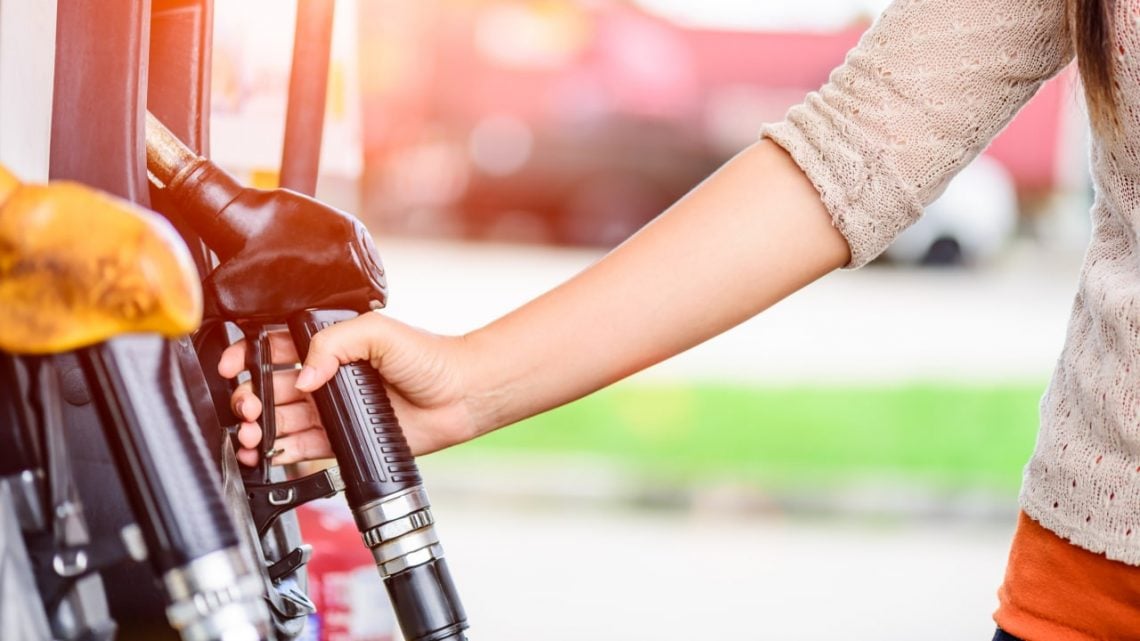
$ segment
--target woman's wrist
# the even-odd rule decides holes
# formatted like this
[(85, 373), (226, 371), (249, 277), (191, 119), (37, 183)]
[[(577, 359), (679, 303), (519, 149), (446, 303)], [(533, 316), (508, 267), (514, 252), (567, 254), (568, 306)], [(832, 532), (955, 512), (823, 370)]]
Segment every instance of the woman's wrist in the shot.
[(464, 391), (464, 401), (472, 421), (472, 431), (469, 438), (481, 436), (513, 422), (511, 400), (518, 397), (508, 391), (513, 386), (509, 383), (510, 373), (510, 355), (490, 347), (485, 335), (486, 327), (458, 337), (458, 371), (460, 375), (459, 387)]

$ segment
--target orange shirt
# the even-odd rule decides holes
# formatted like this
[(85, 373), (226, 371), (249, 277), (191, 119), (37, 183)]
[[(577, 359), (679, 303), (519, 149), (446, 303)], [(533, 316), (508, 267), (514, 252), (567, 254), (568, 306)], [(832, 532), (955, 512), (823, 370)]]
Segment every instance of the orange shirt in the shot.
[(1004, 581), (998, 592), (999, 606), (993, 618), (1003, 630), (1026, 641), (1065, 641), (1140, 640), (1140, 568), (1115, 561), (1071, 544), (1034, 521), (1022, 512), (1019, 517)]

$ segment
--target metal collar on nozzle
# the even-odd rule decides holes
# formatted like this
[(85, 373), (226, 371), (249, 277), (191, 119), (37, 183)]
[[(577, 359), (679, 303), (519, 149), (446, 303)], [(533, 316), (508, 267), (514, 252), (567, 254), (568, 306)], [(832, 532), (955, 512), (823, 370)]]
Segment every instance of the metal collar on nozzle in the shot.
[(148, 111), (146, 115), (146, 153), (148, 170), (162, 187), (166, 187), (174, 183), (181, 173), (188, 172), (196, 165), (205, 161), (184, 144), (152, 114)]

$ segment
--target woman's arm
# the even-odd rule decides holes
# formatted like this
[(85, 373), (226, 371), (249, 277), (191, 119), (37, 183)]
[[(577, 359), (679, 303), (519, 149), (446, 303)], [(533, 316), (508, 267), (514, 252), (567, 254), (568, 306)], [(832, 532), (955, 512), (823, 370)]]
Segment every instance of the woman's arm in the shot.
[(846, 242), (836, 230), (814, 187), (781, 148), (767, 140), (747, 148), (632, 238), (569, 281), (467, 337), (473, 356), (481, 431), (508, 424), (578, 398), (694, 346), (746, 320), (819, 277), (847, 263), (849, 256)]
[[(770, 141), (760, 141), (742, 152), (632, 238), (571, 280), (459, 341), (436, 344), (391, 321), (372, 315), (325, 330), (313, 344), (297, 387), (309, 392), (330, 378), (340, 363), (368, 357), (396, 390), (431, 406), (445, 396), (464, 406), (471, 430), (446, 440), (463, 440), (569, 402), (691, 347), (751, 317), (811, 281), (849, 262), (848, 244), (833, 226), (816, 190), (786, 152)], [(415, 407), (399, 408), (402, 421), (415, 423)]]

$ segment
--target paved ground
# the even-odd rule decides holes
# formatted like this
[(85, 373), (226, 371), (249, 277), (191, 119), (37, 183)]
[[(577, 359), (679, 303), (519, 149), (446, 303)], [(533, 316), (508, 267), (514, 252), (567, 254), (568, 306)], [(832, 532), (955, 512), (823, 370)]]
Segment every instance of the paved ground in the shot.
[(484, 503), (461, 505), (437, 498), (436, 517), (473, 626), (471, 638), (501, 641), (566, 641), (640, 639), (679, 641), (734, 639), (786, 641), (915, 641), (988, 641), (993, 633), (992, 615), (1011, 533), (1010, 529), (976, 525), (861, 523), (846, 521), (804, 522), (777, 518), (740, 520), (718, 515), (505, 509)]

